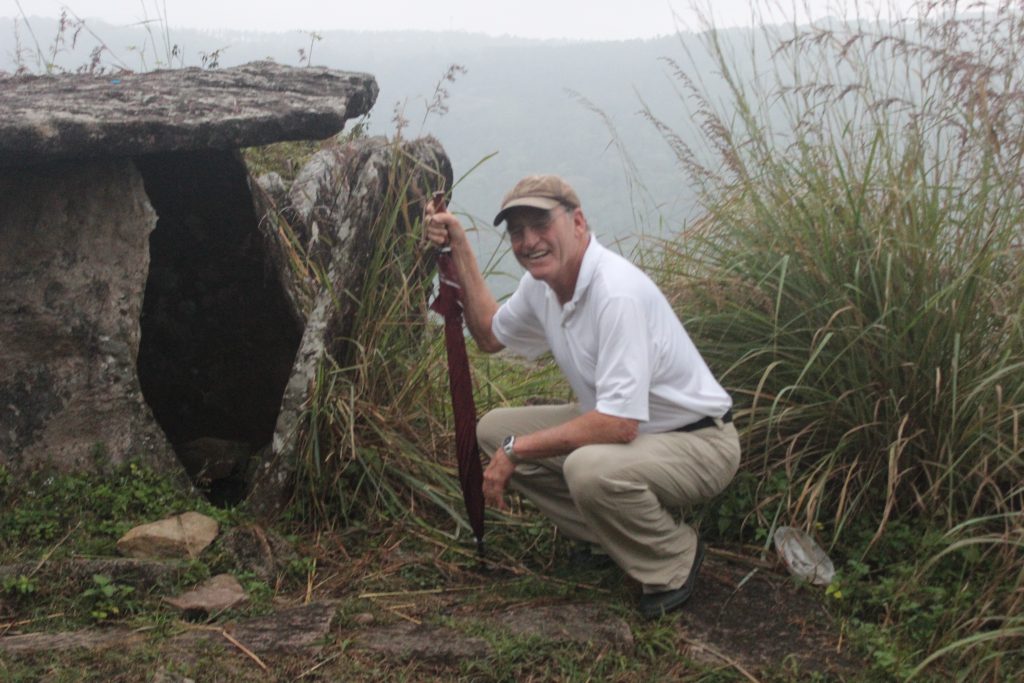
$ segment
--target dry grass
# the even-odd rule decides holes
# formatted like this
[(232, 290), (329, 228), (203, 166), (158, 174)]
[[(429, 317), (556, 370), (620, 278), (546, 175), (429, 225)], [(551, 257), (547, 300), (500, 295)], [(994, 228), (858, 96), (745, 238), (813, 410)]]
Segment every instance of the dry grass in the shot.
[[(747, 48), (763, 78), (752, 86), (731, 55), (744, 53), (712, 30), (706, 46), (721, 74), (726, 106), (687, 68), (673, 61), (684, 103), (700, 131), (703, 147), (698, 150), (663, 120), (647, 112), (702, 193), (704, 216), (665, 249), (659, 276), (710, 361), (738, 400), (748, 468), (764, 485), (747, 523), (763, 529), (790, 522), (812, 530), (822, 524), (836, 552), (881, 568), (893, 560), (882, 542), (894, 522), (940, 530), (941, 536), (908, 579), (963, 589), (945, 594), (948, 604), (929, 634), (920, 636), (888, 668), (904, 676), (968, 670), (975, 680), (1000, 677), (1007, 667), (1021, 671), (1024, 476), (1020, 422), (1024, 409), (1024, 274), (1019, 226), (1024, 222), (1024, 67), (1024, 4), (1005, 0), (988, 12), (963, 12), (952, 2), (923, 6), (920, 21), (894, 25), (841, 24), (767, 29)], [(787, 484), (781, 493), (768, 485), (782, 478)], [(893, 638), (910, 637), (894, 623)], [(865, 544), (853, 541), (870, 526)]]

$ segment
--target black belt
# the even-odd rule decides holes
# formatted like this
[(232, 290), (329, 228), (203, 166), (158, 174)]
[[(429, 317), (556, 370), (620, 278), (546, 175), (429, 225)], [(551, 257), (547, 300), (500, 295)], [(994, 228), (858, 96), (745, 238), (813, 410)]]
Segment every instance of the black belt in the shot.
[[(691, 432), (717, 425), (716, 424), (716, 418), (710, 417), (705, 417), (697, 421), (677, 428), (670, 431), (683, 432)], [(730, 408), (719, 420), (723, 423), (731, 423), (734, 419)]]

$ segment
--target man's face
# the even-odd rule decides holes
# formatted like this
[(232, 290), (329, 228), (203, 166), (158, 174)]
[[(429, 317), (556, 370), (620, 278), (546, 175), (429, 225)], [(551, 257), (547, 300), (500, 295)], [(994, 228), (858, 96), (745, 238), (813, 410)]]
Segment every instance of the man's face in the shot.
[(569, 284), (561, 281), (572, 278), (573, 285), (586, 245), (586, 231), (581, 212), (562, 206), (549, 210), (527, 207), (520, 207), (511, 212), (507, 219), (507, 229), (513, 251), (520, 264), (536, 279), (546, 282), (554, 287), (556, 283)]

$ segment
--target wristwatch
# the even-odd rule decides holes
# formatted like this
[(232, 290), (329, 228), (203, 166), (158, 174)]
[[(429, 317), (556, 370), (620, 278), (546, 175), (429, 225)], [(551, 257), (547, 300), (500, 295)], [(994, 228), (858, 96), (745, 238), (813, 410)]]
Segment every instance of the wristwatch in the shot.
[(514, 466), (518, 466), (522, 462), (522, 458), (514, 451), (516, 436), (514, 435), (507, 435), (503, 441), (502, 445), (502, 449), (510, 461)]

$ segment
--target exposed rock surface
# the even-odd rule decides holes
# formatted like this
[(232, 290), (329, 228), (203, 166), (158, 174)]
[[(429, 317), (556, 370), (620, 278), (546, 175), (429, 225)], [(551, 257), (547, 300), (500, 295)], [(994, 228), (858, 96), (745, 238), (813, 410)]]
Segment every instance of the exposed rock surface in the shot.
[(634, 642), (630, 627), (623, 619), (615, 617), (597, 605), (552, 605), (534, 607), (514, 608), (494, 618), (493, 624), (502, 628), (517, 636), (538, 636), (546, 642), (573, 642), (583, 644), (589, 643), (599, 647), (606, 646), (627, 650), (632, 649)]
[(209, 579), (200, 584), (193, 589), (175, 597), (165, 597), (164, 601), (178, 609), (190, 613), (199, 612), (208, 614), (215, 613), (231, 609), (245, 603), (248, 599), (247, 593), (235, 577), (229, 574), (220, 574)]
[[(537, 637), (549, 644), (577, 643), (599, 650), (605, 649), (630, 650), (633, 646), (633, 638), (628, 624), (599, 606), (566, 604), (516, 608), (505, 611), (482, 620), (488, 628), (520, 637)], [(468, 623), (459, 629), (442, 625), (402, 622), (378, 627), (370, 627), (357, 633), (354, 638), (354, 647), (376, 653), (388, 659), (398, 661), (411, 660), (450, 664), (464, 659), (483, 658), (492, 655), (492, 648), (486, 640), (468, 634), (474, 630)]]
[(35, 633), (12, 635), (0, 637), (0, 652), (14, 653), (41, 653), (79, 649), (94, 650), (115, 647), (122, 648), (144, 641), (144, 635), (131, 629), (115, 628), (111, 629), (50, 633)]
[(117, 550), (125, 555), (140, 558), (195, 558), (216, 538), (219, 528), (218, 523), (210, 517), (194, 512), (187, 512), (166, 519), (136, 527), (127, 532), (117, 543)]
[(149, 265), (148, 235), (158, 220), (144, 193), (142, 178), (130, 160), (110, 160), (19, 169), (0, 169), (0, 459), (10, 470), (49, 465), (65, 471), (95, 468), (98, 462), (117, 463), (136, 456), (163, 470), (177, 463), (143, 396), (135, 370), (144, 287)]
[(356, 635), (353, 643), (355, 648), (374, 653), (388, 660), (427, 662), (439, 664), (455, 664), (462, 660), (485, 658), (493, 653), (489, 643), (482, 638), (468, 635), (450, 627), (430, 624), (414, 624), (405, 621), (393, 624), (369, 629)]
[(208, 149), (226, 150), (287, 140), (327, 138), (341, 130), (346, 120), (366, 114), (377, 99), (378, 87), (372, 76), (313, 67), (299, 69), (270, 62), (257, 62), (227, 69), (205, 70), (196, 68), (97, 76), (71, 75), (28, 76), (6, 79), (0, 93), (0, 165), (36, 163), (68, 158), (135, 156), (148, 153)]
[[(261, 654), (277, 652), (317, 652), (321, 650), (335, 613), (335, 606), (325, 603), (313, 603), (284, 610), (267, 616), (245, 620), (224, 629), (236, 640), (254, 653)], [(223, 638), (218, 629), (200, 629), (187, 632), (171, 640), (180, 648), (203, 640)]]
[[(271, 455), (256, 474), (255, 486), (247, 501), (252, 512), (269, 517), (280, 511), (290, 494), (295, 467), (298, 431), (320, 362), (327, 356), (343, 362), (365, 281), (365, 267), (374, 246), (375, 230), (387, 216), (383, 209), (388, 197), (404, 196), (410, 213), (398, 217), (394, 230), (405, 232), (411, 229), (410, 221), (422, 211), (422, 199), (435, 189), (452, 186), (451, 165), (439, 143), (431, 138), (396, 145), (380, 138), (370, 138), (321, 151), (303, 168), (289, 192), (292, 226), (309, 256), (325, 270), (331, 287), (317, 288), (285, 390), (274, 432)], [(292, 285), (295, 300), (302, 299), (301, 290), (311, 285), (301, 282)], [(417, 281), (416, 273), (410, 273), (410, 281)]]

